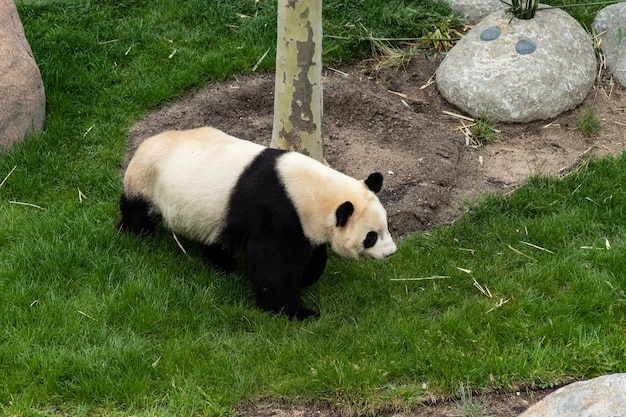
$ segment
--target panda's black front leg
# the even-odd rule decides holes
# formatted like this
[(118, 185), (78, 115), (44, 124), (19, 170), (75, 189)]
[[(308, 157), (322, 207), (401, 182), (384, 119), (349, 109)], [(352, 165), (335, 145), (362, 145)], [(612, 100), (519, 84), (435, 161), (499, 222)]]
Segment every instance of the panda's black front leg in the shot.
[(300, 288), (297, 284), (291, 288), (281, 284), (259, 285), (253, 284), (257, 305), (264, 310), (276, 314), (282, 314), (293, 319), (304, 320), (310, 318), (319, 318), (319, 312), (302, 306), (300, 303)]
[(261, 239), (249, 238), (245, 253), (246, 275), (252, 285), (257, 304), (262, 309), (277, 314), (281, 314), (300, 320), (319, 317), (319, 313), (314, 310), (301, 306), (301, 285), (303, 278), (303, 258), (306, 254), (300, 253), (302, 248), (292, 242), (286, 245), (283, 240), (265, 237)]
[(327, 262), (327, 249), (325, 244), (314, 248), (310, 259), (303, 272), (300, 281), (300, 287), (306, 287), (311, 286), (317, 282), (323, 273)]

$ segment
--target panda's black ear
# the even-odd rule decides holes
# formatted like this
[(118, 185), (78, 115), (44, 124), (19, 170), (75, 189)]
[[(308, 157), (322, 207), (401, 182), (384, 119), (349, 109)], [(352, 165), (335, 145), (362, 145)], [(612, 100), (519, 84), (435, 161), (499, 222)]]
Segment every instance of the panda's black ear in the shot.
[(377, 193), (381, 190), (383, 182), (383, 175), (380, 173), (376, 172), (369, 175), (367, 179), (364, 181), (366, 185), (369, 189), (375, 193)]
[(339, 227), (345, 226), (349, 218), (354, 212), (354, 206), (350, 201), (346, 201), (339, 206), (336, 211), (336, 226)]

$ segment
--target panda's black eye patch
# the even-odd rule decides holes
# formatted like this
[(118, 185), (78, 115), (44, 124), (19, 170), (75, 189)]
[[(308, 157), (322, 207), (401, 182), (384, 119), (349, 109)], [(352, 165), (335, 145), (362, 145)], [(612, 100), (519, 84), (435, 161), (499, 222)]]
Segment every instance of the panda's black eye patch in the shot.
[(371, 231), (369, 232), (368, 232), (365, 239), (363, 243), (364, 248), (369, 248), (373, 247), (376, 243), (378, 239), (378, 235), (375, 231)]

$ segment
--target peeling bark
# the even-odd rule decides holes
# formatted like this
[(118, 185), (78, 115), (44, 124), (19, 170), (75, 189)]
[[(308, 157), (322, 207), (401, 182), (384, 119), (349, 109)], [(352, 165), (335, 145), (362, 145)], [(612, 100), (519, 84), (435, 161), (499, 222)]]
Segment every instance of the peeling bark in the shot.
[(279, 0), (278, 9), (278, 24), (273, 132), (271, 146), (280, 149), (295, 150), (323, 162), (322, 117), (322, 61), (321, 57), (322, 45), (322, 0)]

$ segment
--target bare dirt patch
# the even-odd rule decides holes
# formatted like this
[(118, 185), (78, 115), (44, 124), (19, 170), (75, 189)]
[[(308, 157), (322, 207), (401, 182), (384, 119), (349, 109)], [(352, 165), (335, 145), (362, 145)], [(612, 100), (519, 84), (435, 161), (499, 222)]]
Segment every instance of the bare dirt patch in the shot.
[[(440, 59), (415, 58), (407, 67), (373, 75), (367, 62), (341, 70), (346, 76), (331, 70), (326, 70), (324, 82), (324, 115), (325, 157), (332, 167), (357, 178), (364, 178), (371, 172), (379, 171), (385, 175), (385, 183), (379, 197), (388, 210), (391, 233), (398, 238), (413, 231), (424, 230), (453, 221), (467, 202), (485, 194), (508, 192), (522, 185), (531, 174), (566, 174), (591, 154), (603, 155), (623, 150), (626, 142), (626, 94), (624, 88), (610, 82), (610, 75), (605, 71), (581, 106), (552, 120), (521, 124), (499, 124), (498, 141), (486, 146), (467, 145), (461, 127), (472, 123), (443, 112), (459, 112), (441, 97), (432, 81)], [(273, 111), (273, 74), (256, 74), (209, 86), (149, 115), (134, 127), (131, 137), (133, 143), (165, 130), (212, 125), (238, 137), (267, 144), (271, 138)], [(583, 109), (593, 108), (601, 121), (600, 133), (595, 136), (585, 138), (577, 128)]]
[[(385, 183), (379, 197), (388, 210), (391, 233), (398, 239), (412, 231), (421, 231), (452, 222), (471, 201), (486, 194), (509, 192), (522, 185), (532, 174), (565, 175), (591, 155), (603, 155), (623, 151), (626, 141), (626, 90), (611, 82), (610, 73), (604, 71), (582, 105), (552, 120), (521, 124), (499, 124), (498, 141), (484, 146), (469, 146), (461, 128), (471, 123), (443, 112), (459, 112), (440, 96), (432, 80), (441, 58), (429, 59), (420, 55), (404, 68), (373, 74), (369, 62), (337, 70), (326, 70), (324, 82), (324, 114), (325, 156), (330, 166), (357, 178), (364, 178), (371, 172), (383, 172)], [(131, 136), (131, 147), (147, 137), (171, 129), (186, 129), (206, 125), (212, 125), (238, 137), (268, 145), (272, 133), (274, 74), (256, 74), (209, 86), (149, 115), (134, 127)], [(340, 409), (329, 406), (288, 405), (273, 401), (261, 401), (240, 410), (242, 416), (311, 416), (324, 417), (342, 414)], [(547, 393), (546, 391), (491, 394), (486, 397), (486, 415), (502, 417), (515, 416)], [(395, 417), (438, 416), (457, 416), (461, 413), (453, 401), (442, 401), (420, 407), (406, 413), (397, 413)], [(592, 107), (601, 121), (599, 134), (586, 138), (577, 128), (583, 111)]]
[[(326, 417), (347, 416), (353, 414), (344, 408), (336, 408), (328, 405), (296, 404), (281, 403), (274, 400), (263, 400), (238, 409), (240, 417)], [(516, 417), (524, 411), (531, 405), (540, 400), (555, 389), (547, 389), (538, 391), (526, 392), (495, 393), (484, 396), (473, 397), (472, 404), (483, 406), (484, 413), (480, 415), (493, 417)], [(407, 411), (392, 411), (386, 412), (382, 411), (379, 415), (383, 415), (387, 417), (463, 417), (460, 400), (451, 400), (437, 401), (433, 400)], [(468, 415), (479, 415), (476, 413)]]

